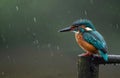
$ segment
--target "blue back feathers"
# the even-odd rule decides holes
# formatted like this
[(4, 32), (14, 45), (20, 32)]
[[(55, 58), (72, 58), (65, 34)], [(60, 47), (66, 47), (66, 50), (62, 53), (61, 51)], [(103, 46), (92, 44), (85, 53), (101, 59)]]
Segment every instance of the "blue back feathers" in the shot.
[(107, 48), (107, 47), (106, 43), (104, 39), (100, 33), (96, 31), (92, 31), (90, 32), (84, 32), (83, 35), (84, 40), (91, 44), (96, 48), (98, 49), (99, 53), (103, 58), (105, 61), (108, 61)]

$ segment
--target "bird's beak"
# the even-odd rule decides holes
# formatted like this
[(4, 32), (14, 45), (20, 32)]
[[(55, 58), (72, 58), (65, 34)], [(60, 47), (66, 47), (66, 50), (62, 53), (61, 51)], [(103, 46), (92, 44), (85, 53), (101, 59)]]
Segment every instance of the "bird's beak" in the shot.
[(64, 28), (58, 31), (59, 32), (67, 32), (72, 30), (71, 27), (67, 27), (65, 28)]

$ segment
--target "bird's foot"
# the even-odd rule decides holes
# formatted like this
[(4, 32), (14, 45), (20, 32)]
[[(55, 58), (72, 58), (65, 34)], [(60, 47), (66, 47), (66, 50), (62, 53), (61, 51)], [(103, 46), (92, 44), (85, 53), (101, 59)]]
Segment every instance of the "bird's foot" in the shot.
[(85, 53), (79, 55), (81, 56), (93, 56), (92, 53), (88, 52)]

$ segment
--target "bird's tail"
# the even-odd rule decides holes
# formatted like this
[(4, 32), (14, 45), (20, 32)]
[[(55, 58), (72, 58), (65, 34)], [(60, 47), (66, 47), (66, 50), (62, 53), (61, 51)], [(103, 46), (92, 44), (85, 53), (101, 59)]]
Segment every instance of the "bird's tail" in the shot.
[(101, 51), (99, 51), (100, 55), (102, 56), (105, 61), (108, 61), (108, 57), (107, 53), (105, 53)]

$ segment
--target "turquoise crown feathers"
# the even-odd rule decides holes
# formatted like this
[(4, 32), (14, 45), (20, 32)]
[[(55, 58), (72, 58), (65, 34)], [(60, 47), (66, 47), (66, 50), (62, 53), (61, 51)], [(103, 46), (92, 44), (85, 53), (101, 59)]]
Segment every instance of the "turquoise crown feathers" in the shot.
[(73, 23), (72, 25), (76, 26), (85, 25), (88, 27), (93, 28), (91, 29), (96, 30), (94, 26), (90, 20), (84, 19), (80, 19), (74, 22)]

